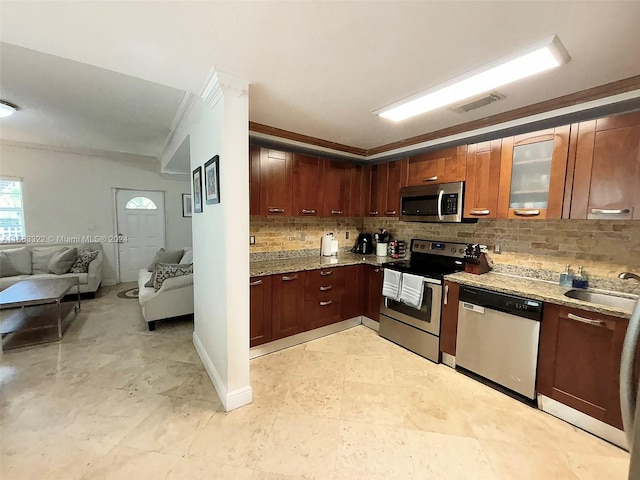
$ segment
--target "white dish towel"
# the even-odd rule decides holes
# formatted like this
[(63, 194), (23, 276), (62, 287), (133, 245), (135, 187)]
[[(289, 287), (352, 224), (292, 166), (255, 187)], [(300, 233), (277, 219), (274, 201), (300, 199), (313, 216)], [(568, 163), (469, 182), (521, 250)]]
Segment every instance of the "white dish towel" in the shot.
[(423, 277), (415, 275), (404, 273), (402, 277), (400, 299), (401, 302), (414, 308), (415, 308), (420, 310), (423, 298)]
[(383, 283), (382, 295), (391, 299), (395, 300), (399, 300), (400, 296), (402, 277), (402, 273), (397, 271), (385, 268), (384, 270)]

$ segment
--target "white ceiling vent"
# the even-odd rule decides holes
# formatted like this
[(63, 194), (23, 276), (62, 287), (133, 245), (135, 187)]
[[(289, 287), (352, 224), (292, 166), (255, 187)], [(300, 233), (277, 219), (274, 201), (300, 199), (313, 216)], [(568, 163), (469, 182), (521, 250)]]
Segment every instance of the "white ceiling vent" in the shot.
[(495, 102), (506, 98), (505, 96), (497, 92), (492, 92), (492, 93), (485, 95), (481, 97), (477, 97), (471, 101), (467, 101), (463, 104), (459, 104), (449, 109), (455, 112), (461, 114), (480, 108)]

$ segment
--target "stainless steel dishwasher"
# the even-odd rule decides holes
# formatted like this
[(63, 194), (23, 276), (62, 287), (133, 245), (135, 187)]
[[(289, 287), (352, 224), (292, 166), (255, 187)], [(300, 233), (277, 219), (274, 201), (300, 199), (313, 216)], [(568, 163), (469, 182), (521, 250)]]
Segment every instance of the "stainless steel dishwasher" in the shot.
[(499, 293), (471, 287), (462, 286), (460, 290), (456, 356), (456, 365), (475, 373), (524, 396), (531, 399), (535, 399), (535, 385), (540, 326), (542, 315), (542, 302), (521, 297)]

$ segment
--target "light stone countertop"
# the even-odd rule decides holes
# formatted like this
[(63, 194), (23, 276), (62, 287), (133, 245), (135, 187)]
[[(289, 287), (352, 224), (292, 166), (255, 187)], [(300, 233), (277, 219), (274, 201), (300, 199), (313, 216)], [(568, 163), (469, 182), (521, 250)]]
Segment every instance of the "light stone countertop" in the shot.
[[(461, 284), (509, 294), (517, 295), (541, 301), (580, 309), (627, 319), (631, 317), (631, 311), (615, 307), (591, 303), (566, 297), (563, 294), (572, 289), (551, 282), (490, 272), (482, 275), (476, 275), (462, 272), (445, 276), (445, 280)], [(618, 293), (614, 295), (627, 298), (638, 299), (634, 295)], [(594, 289), (593, 291), (608, 293), (614, 293)]]
[(250, 276), (253, 277), (318, 269), (362, 264), (377, 265), (395, 260), (390, 257), (378, 257), (374, 254), (366, 255), (361, 255), (350, 253), (341, 253), (336, 257), (308, 256), (273, 260), (253, 261), (250, 262)]

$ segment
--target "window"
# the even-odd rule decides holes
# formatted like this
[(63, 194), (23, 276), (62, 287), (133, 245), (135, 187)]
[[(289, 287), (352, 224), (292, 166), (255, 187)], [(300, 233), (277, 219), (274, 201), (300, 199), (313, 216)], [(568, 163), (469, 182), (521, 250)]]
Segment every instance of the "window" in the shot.
[(10, 243), (21, 241), (26, 237), (24, 222), (22, 194), (22, 179), (0, 178), (0, 242)]
[(140, 209), (153, 210), (158, 209), (156, 205), (151, 199), (144, 197), (136, 197), (127, 202), (125, 209)]

